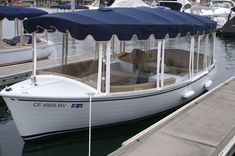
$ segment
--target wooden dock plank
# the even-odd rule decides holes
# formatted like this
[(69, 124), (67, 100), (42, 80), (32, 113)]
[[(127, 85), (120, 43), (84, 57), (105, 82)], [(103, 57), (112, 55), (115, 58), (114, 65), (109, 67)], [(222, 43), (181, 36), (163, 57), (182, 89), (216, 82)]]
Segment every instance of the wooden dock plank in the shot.
[(137, 156), (146, 155), (151, 156), (155, 155), (168, 156), (197, 156), (218, 155), (232, 139), (235, 135), (235, 79), (234, 77), (218, 87), (200, 97), (164, 119), (155, 124), (148, 129), (123, 143), (123, 146), (109, 155), (120, 155)]

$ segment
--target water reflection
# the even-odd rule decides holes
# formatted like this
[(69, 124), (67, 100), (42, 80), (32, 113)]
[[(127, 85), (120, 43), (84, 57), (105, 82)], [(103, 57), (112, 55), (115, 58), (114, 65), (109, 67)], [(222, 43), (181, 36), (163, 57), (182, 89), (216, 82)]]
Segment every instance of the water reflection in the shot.
[(18, 132), (10, 114), (6, 106), (2, 103), (0, 103), (0, 155), (3, 156), (18, 156), (22, 155), (22, 154), (24, 143)]
[[(128, 139), (139, 132), (148, 127), (165, 116), (166, 116), (166, 113), (157, 116), (135, 122), (107, 127), (92, 130), (92, 155), (97, 156), (101, 156), (106, 155), (111, 152), (120, 147), (121, 143)], [(23, 151), (23, 156), (35, 156), (39, 155), (48, 156), (53, 154), (58, 156), (71, 155), (88, 155), (88, 131), (83, 131), (76, 134), (69, 134), (68, 136), (55, 139), (51, 139), (46, 141), (44, 140), (40, 143), (32, 144), (34, 143), (25, 143)], [(171, 112), (167, 112), (167, 114), (169, 113)]]
[(216, 61), (217, 74), (215, 78), (213, 86), (215, 86), (222, 82), (230, 77), (235, 75), (235, 38), (216, 38), (216, 51), (215, 56), (217, 63)]

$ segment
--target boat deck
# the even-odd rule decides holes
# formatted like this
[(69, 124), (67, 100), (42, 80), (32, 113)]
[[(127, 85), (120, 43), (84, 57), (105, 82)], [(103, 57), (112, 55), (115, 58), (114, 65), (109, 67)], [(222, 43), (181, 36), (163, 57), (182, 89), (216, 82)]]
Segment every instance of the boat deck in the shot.
[[(3, 87), (7, 85), (21, 81), (31, 76), (32, 71), (32, 67), (33, 63), (31, 62), (27, 62), (29, 63), (23, 63), (14, 65), (4, 66), (0, 67), (0, 86)], [(50, 67), (57, 66), (61, 64), (62, 60), (61, 58), (56, 58), (58, 59), (49, 59), (38, 61), (38, 69), (41, 69)], [(67, 63), (72, 63), (78, 61), (86, 60), (93, 57), (94, 54), (82, 54), (84, 55), (79, 55), (68, 57)]]
[(139, 156), (146, 155), (151, 156), (155, 155), (168, 156), (180, 156), (193, 155), (197, 156), (218, 155), (222, 156), (229, 155), (233, 155), (235, 148), (235, 93), (235, 77), (233, 77), (228, 80), (217, 87), (201, 96), (155, 124), (123, 143), (120, 148), (109, 155), (118, 155)]

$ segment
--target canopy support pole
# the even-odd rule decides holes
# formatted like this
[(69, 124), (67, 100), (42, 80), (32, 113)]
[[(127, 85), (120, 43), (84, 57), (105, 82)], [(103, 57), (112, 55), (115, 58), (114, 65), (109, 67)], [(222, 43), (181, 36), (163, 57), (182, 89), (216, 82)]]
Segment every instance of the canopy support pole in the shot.
[(214, 62), (212, 62), (214, 65), (215, 58), (214, 60), (215, 56), (215, 49), (216, 37), (216, 33), (213, 33), (213, 49), (212, 53), (213, 51), (212, 56), (212, 61)]
[(68, 54), (68, 32), (66, 30), (65, 39), (65, 64), (67, 64)]
[(63, 34), (62, 49), (62, 64), (67, 64), (68, 50), (68, 32), (67, 32)]
[(45, 36), (46, 42), (48, 45), (48, 32), (49, 31), (45, 30)]
[(15, 20), (15, 36), (19, 36), (19, 19), (17, 17)]
[(34, 32), (32, 33), (33, 43), (32, 53), (33, 59), (33, 70), (31, 78), (32, 85), (36, 86), (37, 85), (36, 82), (36, 77), (37, 63), (37, 49), (36, 36), (36, 32)]
[(95, 42), (95, 59), (99, 58), (99, 42)]
[(113, 35), (111, 42), (112, 42), (111, 46), (112, 52), (112, 56), (111, 60), (114, 60), (115, 58), (115, 51), (114, 47), (115, 41), (114, 42), (114, 37)]
[(3, 33), (3, 23), (1, 19), (0, 22), (0, 49), (2, 49), (2, 48), (3, 44), (2, 46)]
[(163, 89), (164, 85), (164, 70), (165, 62), (164, 64), (165, 60), (164, 62), (165, 50), (165, 38), (162, 42), (162, 49), (161, 62), (161, 86)]
[(189, 58), (189, 79), (191, 80), (192, 79), (193, 67), (193, 61), (191, 61), (195, 58), (193, 57), (194, 51), (194, 37), (191, 37), (190, 51)]
[(106, 44), (106, 81), (105, 81), (106, 83), (105, 88), (106, 86), (105, 90), (107, 95), (108, 94), (110, 93), (110, 60), (111, 46), (111, 41), (108, 41)]
[(71, 11), (74, 12), (75, 10), (75, 0), (71, 0)]
[(97, 86), (97, 91), (100, 92), (101, 92), (102, 78), (102, 65), (103, 59), (102, 61), (103, 57), (103, 43), (101, 42), (98, 43), (99, 49), (98, 58), (99, 56), (98, 61), (98, 71)]
[(205, 42), (205, 52), (204, 56), (205, 60), (204, 58), (205, 64), (205, 68), (207, 72), (208, 68), (208, 61), (207, 54), (208, 56), (207, 52), (209, 49), (208, 50), (209, 43), (208, 38), (209, 40), (208, 35), (206, 35)]
[(65, 34), (63, 34), (62, 41), (62, 59), (61, 57), (62, 61), (61, 59), (62, 63), (63, 65), (64, 63), (64, 59), (65, 55), (64, 57), (65, 53)]
[(196, 66), (197, 70), (197, 75), (199, 72), (199, 59), (200, 47), (201, 37), (202, 36), (198, 35), (198, 46), (197, 59), (197, 68)]
[(191, 47), (190, 51), (191, 57), (191, 79), (194, 75), (194, 51), (195, 39), (193, 35), (191, 38)]
[(161, 88), (160, 87), (159, 81), (159, 77), (160, 73), (159, 75), (160, 71), (160, 62), (161, 58), (160, 60), (161, 55), (161, 51), (162, 41), (160, 40), (158, 40), (158, 44), (157, 59), (157, 80), (156, 78), (157, 89)]
[(23, 33), (24, 35), (23, 30), (23, 21), (21, 20), (19, 21), (20, 25), (20, 47), (23, 47)]

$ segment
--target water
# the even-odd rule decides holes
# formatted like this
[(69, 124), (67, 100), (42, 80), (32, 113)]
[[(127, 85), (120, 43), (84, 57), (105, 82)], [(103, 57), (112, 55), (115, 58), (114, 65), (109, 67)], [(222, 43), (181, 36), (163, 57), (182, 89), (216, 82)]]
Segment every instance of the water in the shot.
[[(55, 155), (59, 156), (82, 155), (80, 156), (88, 155), (88, 131), (80, 132), (76, 134), (72, 134), (65, 136), (48, 140), (45, 140), (39, 143), (25, 143), (21, 138), (11, 117), (9, 112), (7, 112), (7, 109), (3, 102), (0, 102), (0, 156), (48, 156)], [(158, 121), (172, 111), (166, 113), (149, 118), (130, 123), (97, 129), (92, 131), (92, 155), (97, 156), (101, 156), (106, 155), (121, 146), (121, 143), (128, 139), (134, 135)], [(217, 75), (214, 82), (213, 87), (232, 76), (235, 75), (235, 38), (231, 39), (231, 38), (226, 39), (216, 38), (216, 55), (215, 55), (217, 62)]]

